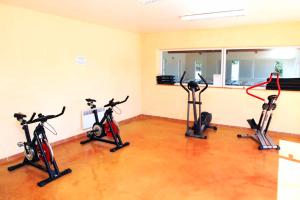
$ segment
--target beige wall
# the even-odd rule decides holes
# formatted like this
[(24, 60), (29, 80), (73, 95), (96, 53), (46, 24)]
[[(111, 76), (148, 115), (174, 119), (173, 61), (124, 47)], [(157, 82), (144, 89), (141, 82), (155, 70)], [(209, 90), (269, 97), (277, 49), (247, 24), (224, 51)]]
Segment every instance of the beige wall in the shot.
[[(139, 34), (104, 27), (93, 24), (45, 14), (25, 9), (6, 6), (0, 4), (0, 78), (1, 82), (0, 89), (1, 96), (0, 113), (1, 138), (0, 143), (0, 159), (23, 150), (15, 145), (18, 141), (24, 141), (25, 137), (19, 124), (13, 117), (13, 112), (23, 112), (29, 115), (33, 112), (41, 112), (45, 114), (54, 114), (59, 112), (64, 104), (67, 108), (64, 116), (49, 122), (55, 127), (59, 134), (55, 136), (49, 134), (50, 143), (59, 140), (81, 133), (81, 111), (87, 108), (84, 98), (90, 97), (97, 99), (99, 106), (107, 102), (110, 98), (123, 99), (126, 95), (130, 96), (128, 102), (119, 107), (122, 109), (122, 115), (116, 116), (119, 120), (132, 117), (141, 113), (141, 91), (140, 38)], [(75, 64), (75, 56), (86, 56), (88, 64), (84, 66)]]
[[(160, 86), (155, 84), (155, 77), (160, 71), (160, 50), (184, 49), (195, 48), (215, 48), (238, 47), (258, 47), (287, 46), (300, 45), (300, 23), (287, 23), (283, 24), (278, 24), (249, 26), (230, 28), (188, 31), (143, 34), (142, 45), (142, 112), (145, 114), (155, 115), (172, 118), (185, 119), (186, 115), (186, 93), (180, 86)], [(213, 122), (215, 123), (248, 127), (246, 119), (254, 117), (258, 118), (260, 114), (262, 102), (246, 95), (244, 89), (209, 88), (203, 96), (203, 109), (213, 113)], [(300, 92), (290, 92), (284, 91), (278, 102), (278, 108), (274, 113), (274, 117), (270, 129), (272, 130), (300, 134), (300, 107), (298, 105), (300, 101)], [(265, 96), (273, 92), (260, 90), (255, 92), (260, 95)]]

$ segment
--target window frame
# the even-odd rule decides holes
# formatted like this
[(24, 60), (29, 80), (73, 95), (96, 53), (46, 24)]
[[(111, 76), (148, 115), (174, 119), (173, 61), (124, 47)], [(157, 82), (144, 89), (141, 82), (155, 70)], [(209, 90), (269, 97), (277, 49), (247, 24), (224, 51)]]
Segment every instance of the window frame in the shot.
[[(160, 49), (160, 74), (163, 75), (163, 61), (164, 63), (163, 56), (163, 52), (170, 51), (221, 51), (221, 75), (222, 77), (223, 63), (223, 52), (224, 48), (182, 48), (184, 49), (180, 48), (176, 49), (177, 48), (173, 49)], [(209, 85), (209, 87), (220, 88), (224, 87), (223, 86), (223, 76), (222, 78), (222, 85)], [(173, 85), (180, 85), (180, 83), (176, 83)], [(206, 86), (203, 84), (198, 84), (201, 86)], [(183, 83), (184, 85), (187, 83)]]
[[(226, 59), (227, 51), (230, 50), (235, 50), (260, 49), (270, 49), (268, 50), (279, 48), (295, 48), (300, 49), (300, 46), (273, 46), (263, 47), (259, 46), (261, 47), (235, 47), (207, 48), (184, 48), (164, 49), (160, 49), (160, 65), (159, 70), (160, 68), (160, 74), (164, 75), (163, 74), (163, 61), (164, 63), (163, 56), (163, 52), (170, 51), (203, 51), (208, 50), (206, 51), (212, 50), (216, 50), (221, 51), (221, 71), (222, 85), (209, 85), (209, 87), (215, 88), (219, 88), (238, 89), (246, 89), (252, 86), (242, 86), (226, 85)], [(265, 87), (259, 87), (258, 90), (265, 90)], [(180, 85), (179, 83), (175, 83), (175, 85)], [(199, 84), (202, 86), (205, 84)]]

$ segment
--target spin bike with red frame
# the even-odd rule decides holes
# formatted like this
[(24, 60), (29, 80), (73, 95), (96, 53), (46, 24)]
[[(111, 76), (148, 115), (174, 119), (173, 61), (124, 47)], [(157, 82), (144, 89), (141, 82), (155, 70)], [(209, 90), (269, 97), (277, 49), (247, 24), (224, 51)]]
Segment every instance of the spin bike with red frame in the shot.
[[(26, 142), (19, 142), (18, 145), (20, 147), (24, 147), (24, 153), (25, 157), (22, 163), (12, 166), (8, 167), (8, 171), (12, 171), (27, 165), (32, 166), (47, 173), (50, 177), (37, 183), (38, 186), (42, 187), (47, 184), (63, 176), (72, 172), (69, 168), (60, 172), (54, 157), (53, 151), (49, 143), (45, 132), (44, 125), (47, 121), (47, 120), (62, 116), (65, 110), (65, 107), (63, 107), (62, 112), (57, 115), (49, 115), (45, 116), (41, 114), (38, 115), (38, 118), (34, 119), (36, 114), (35, 112), (27, 122), (26, 115), (21, 113), (15, 113), (14, 116), (20, 123), (25, 133), (26, 138)], [(28, 125), (31, 124), (36, 123), (39, 122), (37, 126), (34, 131), (32, 140), (31, 137)], [(43, 166), (38, 163), (39, 161), (43, 162), (45, 166)]]
[[(280, 150), (280, 146), (279, 145), (275, 145), (272, 140), (267, 134), (268, 129), (272, 118), (272, 114), (273, 112), (276, 108), (276, 102), (278, 99), (280, 95), (281, 89), (279, 80), (279, 73), (275, 72), (276, 73), (271, 73), (269, 79), (266, 81), (252, 86), (246, 89), (246, 93), (251, 96), (256, 98), (264, 102), (262, 106), (262, 112), (260, 116), (259, 123), (257, 124), (254, 119), (251, 119), (247, 120), (251, 128), (255, 130), (255, 134), (247, 134), (243, 135), (239, 134), (236, 136), (239, 138), (250, 138), (257, 142), (259, 144), (258, 149), (260, 150), (273, 149)], [(276, 76), (276, 80), (278, 91), (277, 95), (272, 95), (268, 96), (267, 100), (261, 97), (255, 95), (249, 92), (251, 89), (262, 86), (268, 84), (272, 81), (273, 76)]]
[[(124, 144), (120, 136), (120, 131), (118, 123), (113, 119), (113, 108), (119, 104), (121, 104), (127, 101), (129, 97), (128, 95), (125, 100), (119, 102), (114, 102), (114, 99), (111, 99), (108, 104), (107, 104), (103, 107), (109, 107), (105, 111), (103, 118), (99, 122), (98, 112), (95, 104), (96, 100), (90, 98), (86, 99), (87, 103), (87, 105), (91, 108), (95, 118), (95, 122), (92, 127), (91, 131), (87, 132), (87, 136), (89, 139), (80, 142), (80, 144), (85, 144), (92, 141), (96, 140), (102, 142), (108, 143), (110, 144), (114, 144), (115, 146), (114, 148), (110, 149), (110, 152), (114, 152), (124, 147), (129, 145), (129, 142), (125, 142)], [(107, 139), (103, 138), (105, 137), (109, 139)]]

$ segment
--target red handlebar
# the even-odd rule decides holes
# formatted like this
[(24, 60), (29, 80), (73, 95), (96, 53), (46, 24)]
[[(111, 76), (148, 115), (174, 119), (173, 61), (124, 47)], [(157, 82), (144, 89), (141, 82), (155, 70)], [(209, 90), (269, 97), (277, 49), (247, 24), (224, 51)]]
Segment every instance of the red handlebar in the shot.
[(273, 72), (275, 73), (271, 73), (269, 79), (267, 81), (260, 83), (257, 84), (250, 87), (246, 89), (246, 93), (251, 96), (261, 100), (264, 101), (265, 101), (265, 99), (256, 95), (253, 94), (248, 91), (250, 90), (257, 87), (268, 84), (269, 83), (272, 81), (273, 75), (276, 75), (276, 80), (278, 91), (277, 98), (277, 100), (280, 95), (281, 89), (279, 79), (279, 73)]

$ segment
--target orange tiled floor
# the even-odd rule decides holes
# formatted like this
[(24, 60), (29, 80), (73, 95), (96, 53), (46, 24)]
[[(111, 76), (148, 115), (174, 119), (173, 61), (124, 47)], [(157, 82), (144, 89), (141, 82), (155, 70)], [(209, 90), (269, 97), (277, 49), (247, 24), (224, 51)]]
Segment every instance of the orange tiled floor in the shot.
[[(113, 199), (148, 200), (152, 199), (163, 200), (167, 199), (178, 200), (204, 199), (209, 200), (245, 199), (260, 200), (277, 199), (277, 197), (286, 197), (281, 199), (290, 199), (296, 197), (295, 191), (300, 184), (282, 184), (278, 180), (284, 183), (291, 170), (299, 169), (299, 162), (287, 160), (280, 161), (280, 157), (278, 151), (258, 151), (256, 143), (248, 139), (237, 139), (235, 134), (242, 131), (238, 129), (221, 127), (218, 132), (208, 131), (209, 140), (188, 139), (184, 137), (185, 124), (158, 119), (143, 119), (121, 126), (124, 141), (130, 141), (131, 145), (115, 153), (109, 153), (109, 145), (96, 142), (81, 146), (78, 140), (70, 142), (54, 148), (56, 159), (61, 169), (69, 167), (74, 171), (70, 174), (57, 180), (42, 188), (35, 186), (38, 181), (45, 178), (45, 174), (28, 166), (10, 173), (6, 169), (7, 165), (0, 166), (0, 199), (87, 199)], [(287, 136), (281, 140), (296, 142), (294, 144), (300, 146), (300, 139)], [(278, 167), (280, 163), (293, 162), (294, 168), (285, 165)], [(286, 196), (285, 190), (294, 196)], [(286, 152), (289, 145), (285, 144)], [(278, 143), (278, 138), (273, 139)]]

